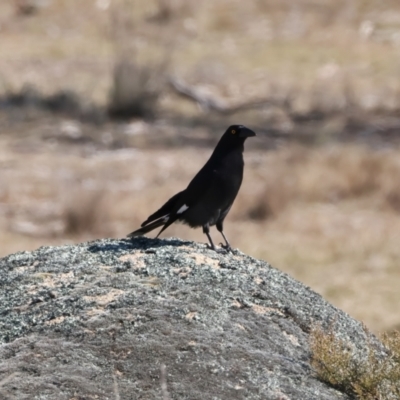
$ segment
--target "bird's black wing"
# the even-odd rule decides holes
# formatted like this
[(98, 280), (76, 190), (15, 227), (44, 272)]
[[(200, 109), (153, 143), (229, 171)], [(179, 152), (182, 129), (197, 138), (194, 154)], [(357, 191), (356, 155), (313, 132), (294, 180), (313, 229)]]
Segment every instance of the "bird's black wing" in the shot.
[(206, 164), (194, 177), (186, 189), (176, 194), (172, 197), (158, 210), (147, 218), (148, 219), (141, 224), (142, 227), (158, 219), (179, 211), (184, 206), (189, 207), (193, 205), (207, 190), (211, 186), (212, 182), (215, 177), (215, 172)]
[(173, 211), (176, 209), (176, 205), (179, 204), (179, 201), (184, 191), (183, 191), (176, 194), (165, 203), (161, 208), (151, 215), (141, 224), (141, 228), (130, 233), (128, 237), (140, 236), (149, 232), (158, 227), (162, 226), (166, 227), (166, 223), (172, 219), (175, 221), (176, 217), (171, 219), (171, 214), (174, 215)]
[(187, 188), (184, 192), (184, 196), (180, 199), (184, 202), (182, 205), (186, 205), (188, 207), (192, 206), (204, 196), (204, 195), (213, 185), (217, 176), (216, 171), (217, 170), (213, 170), (212, 165), (206, 164), (195, 176), (189, 184)]
[(163, 225), (163, 228), (157, 236), (164, 230), (184, 214), (187, 209), (191, 208), (193, 204), (199, 200), (209, 189), (215, 177), (215, 172), (206, 164), (196, 175), (189, 184), (187, 188), (171, 197), (161, 208), (147, 218), (141, 225), (142, 228), (130, 234), (131, 235), (142, 234), (154, 229), (155, 228)]
[(180, 198), (184, 192), (183, 190), (172, 197), (158, 210), (147, 218), (147, 220), (142, 223), (141, 226), (143, 227), (156, 220), (159, 219), (168, 215), (175, 210), (176, 206), (179, 202)]
[(189, 197), (191, 201), (186, 201), (185, 213), (178, 217), (182, 221), (193, 227), (206, 225), (213, 226), (218, 220), (225, 218), (229, 211), (240, 187), (242, 178), (242, 174), (233, 174), (217, 168), (207, 172), (205, 175), (206, 179), (202, 180), (202, 191), (197, 191), (197, 187), (195, 184), (192, 189), (188, 187)]

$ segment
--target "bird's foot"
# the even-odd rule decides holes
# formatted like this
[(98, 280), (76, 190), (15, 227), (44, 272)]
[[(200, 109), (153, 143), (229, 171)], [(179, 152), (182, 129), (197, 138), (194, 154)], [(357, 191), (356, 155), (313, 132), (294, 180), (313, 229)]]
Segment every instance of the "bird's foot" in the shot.
[(228, 253), (234, 253), (234, 252), (230, 245), (229, 244), (223, 245), (225, 244), (220, 243), (221, 248), (223, 249)]
[(227, 247), (221, 244), (221, 248), (217, 248), (215, 245), (213, 246), (208, 243), (206, 245), (208, 249), (215, 251), (216, 253), (220, 253), (225, 254), (230, 251), (225, 248)]

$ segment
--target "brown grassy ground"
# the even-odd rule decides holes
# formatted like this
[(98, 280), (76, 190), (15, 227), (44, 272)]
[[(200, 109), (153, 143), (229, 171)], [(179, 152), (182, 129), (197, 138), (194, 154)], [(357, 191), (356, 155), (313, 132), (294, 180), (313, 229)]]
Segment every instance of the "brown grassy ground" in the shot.
[[(362, 139), (391, 130), (391, 135), (398, 136), (400, 100), (398, 72), (399, 67), (400, 3), (396, 1), (340, 1), (336, 0), (283, 2), (270, 0), (242, 2), (222, 0), (190, 1), (185, 0), (145, 1), (138, 0), (100, 1), (56, 0), (48, 1), (0, 1), (0, 95), (18, 91), (26, 84), (35, 85), (44, 95), (70, 88), (88, 102), (106, 105), (111, 90), (113, 65), (122, 54), (132, 62), (152, 66), (165, 61), (169, 72), (229, 102), (265, 97), (290, 100), (290, 111), (298, 114), (322, 111), (322, 119), (301, 126), (283, 110), (270, 108), (219, 118), (201, 112), (197, 106), (180, 98), (163, 87), (155, 121), (95, 126), (29, 109), (8, 109), (0, 112), (0, 255), (44, 245), (74, 242), (102, 236), (125, 236), (167, 198), (185, 185), (206, 159), (218, 129), (209, 128), (239, 121), (267, 131), (271, 126), (283, 135), (316, 132), (318, 146), (307, 147), (284, 140), (274, 141), (269, 152), (256, 149), (269, 147), (263, 135), (248, 153), (245, 184), (225, 225), (234, 246), (256, 257), (261, 257), (303, 281), (376, 331), (398, 327), (399, 282), (400, 180), (399, 148), (381, 136), (377, 146), (366, 146), (363, 140), (353, 144), (335, 143), (333, 137), (352, 130), (348, 127), (350, 118), (368, 122), (359, 135)], [(204, 242), (202, 232), (174, 225), (166, 234)], [(26, 16), (22, 3), (43, 4)]]
[[(140, 63), (154, 63), (167, 58), (172, 73), (203, 86), (205, 90), (232, 101), (260, 96), (281, 97), (290, 94), (294, 108), (302, 111), (317, 108), (331, 110), (357, 105), (365, 109), (398, 109), (400, 100), (398, 75), (399, 59), (397, 50), (400, 43), (400, 3), (394, 0), (375, 1), (371, 0), (346, 1), (342, 0), (302, 0), (294, 2), (270, 0), (241, 2), (225, 0), (207, 0), (200, 2), (189, 0), (126, 0), (82, 2), (78, 0), (54, 0), (47, 2), (36, 0), (5, 0), (0, 3), (0, 64), (1, 78), (6, 88), (16, 90), (26, 84), (33, 84), (46, 93), (68, 88), (100, 103), (106, 103), (112, 82), (112, 70), (116, 57), (120, 55)], [(166, 93), (162, 100), (164, 107), (192, 113), (197, 111)], [(21, 3), (48, 4), (31, 15), (23, 15), (15, 5)], [(262, 115), (265, 121), (269, 111)]]

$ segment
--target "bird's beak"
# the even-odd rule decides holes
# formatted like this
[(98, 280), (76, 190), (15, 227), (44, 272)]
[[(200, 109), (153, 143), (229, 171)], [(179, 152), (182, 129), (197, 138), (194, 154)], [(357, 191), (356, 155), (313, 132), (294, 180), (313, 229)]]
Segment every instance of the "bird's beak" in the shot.
[(241, 128), (239, 133), (239, 137), (244, 138), (256, 136), (256, 133), (248, 128), (244, 127), (242, 128)]

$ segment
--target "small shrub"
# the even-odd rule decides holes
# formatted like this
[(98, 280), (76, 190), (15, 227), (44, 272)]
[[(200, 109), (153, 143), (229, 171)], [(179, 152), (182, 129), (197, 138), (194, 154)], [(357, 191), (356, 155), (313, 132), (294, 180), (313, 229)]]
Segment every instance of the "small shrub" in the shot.
[(389, 208), (394, 211), (399, 212), (400, 212), (400, 195), (399, 190), (395, 190), (398, 188), (391, 188), (389, 192), (385, 195), (384, 196), (384, 200)]
[(253, 220), (264, 220), (275, 217), (284, 210), (291, 201), (294, 194), (294, 188), (289, 180), (283, 179), (280, 181), (272, 181), (258, 198), (253, 206), (248, 209), (247, 217)]
[(88, 234), (102, 236), (112, 234), (111, 224), (110, 207), (105, 198), (104, 192), (100, 191), (95, 191), (91, 192), (87, 191), (75, 191), (67, 200), (64, 208), (63, 217), (65, 233), (71, 235), (77, 235)]
[(326, 331), (320, 326), (316, 326), (312, 331), (310, 336), (311, 364), (320, 379), (335, 388), (347, 394), (360, 400), (381, 400), (400, 399), (400, 332), (391, 336), (383, 335), (382, 340), (385, 347), (386, 354), (379, 348), (372, 334), (364, 327), (367, 338), (366, 349), (367, 355), (360, 354), (355, 345), (337, 337), (331, 327)]
[(252, 207), (250, 207), (247, 213), (247, 217), (252, 220), (258, 221), (262, 221), (267, 219), (274, 215), (274, 213), (271, 207), (263, 196), (261, 196)]
[(385, 346), (391, 350), (394, 361), (400, 365), (400, 331), (394, 331), (391, 333), (384, 333), (381, 338), (382, 341)]
[(162, 91), (164, 71), (164, 65), (156, 65), (140, 66), (132, 62), (125, 59), (121, 59), (115, 64), (113, 75), (113, 84), (108, 107), (108, 112), (111, 117), (116, 118), (125, 119), (135, 117), (153, 117), (156, 111), (157, 104)]

